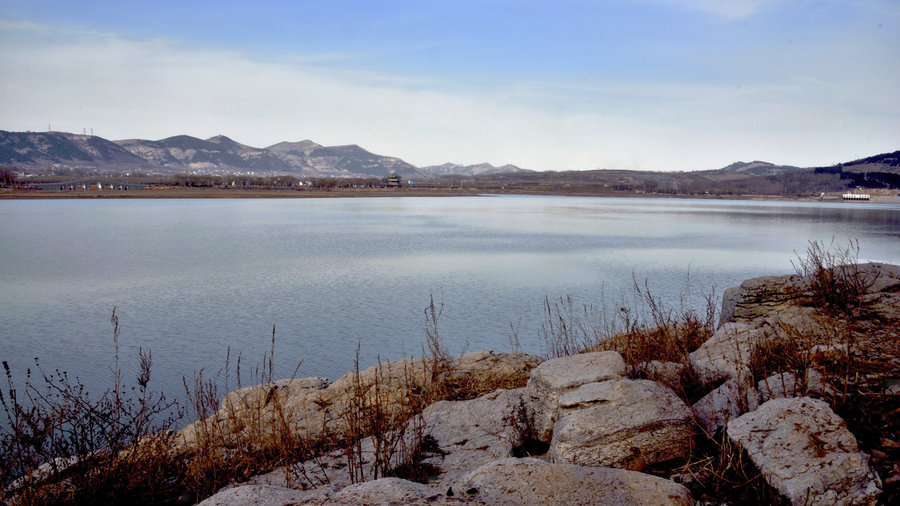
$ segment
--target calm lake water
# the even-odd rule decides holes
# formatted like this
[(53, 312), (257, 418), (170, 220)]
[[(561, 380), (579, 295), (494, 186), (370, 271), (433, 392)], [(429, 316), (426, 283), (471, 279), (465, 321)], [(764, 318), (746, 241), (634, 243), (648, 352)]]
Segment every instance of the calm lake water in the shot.
[(175, 395), (182, 393), (182, 378), (202, 369), (211, 374), (223, 368), (227, 349), (242, 353), (245, 373), (269, 349), (273, 324), (276, 328), (276, 376), (288, 378), (301, 360), (298, 375), (336, 378), (352, 368), (356, 344), (361, 344), (361, 366), (421, 353), (424, 337), (424, 310), (431, 294), (445, 305), (439, 328), (453, 352), (493, 349), (508, 352), (508, 325), (518, 325), (523, 351), (541, 353), (539, 336), (543, 299), (571, 294), (579, 304), (618, 300), (631, 293), (632, 279), (648, 280), (653, 291), (675, 306), (685, 292), (689, 273), (693, 300), (715, 285), (719, 293), (749, 277), (793, 272), (791, 261), (814, 240), (846, 244), (849, 238), (859, 239), (861, 259), (900, 263), (900, 206), (865, 203), (812, 203), (506, 196), (460, 198), (75, 200), (0, 201), (0, 356), (19, 375), (39, 357), (45, 370), (64, 369), (96, 391), (111, 384), (113, 365), (110, 313), (114, 305), (120, 318), (120, 342), (126, 381), (133, 382), (139, 347), (152, 350), (154, 365), (151, 385)]

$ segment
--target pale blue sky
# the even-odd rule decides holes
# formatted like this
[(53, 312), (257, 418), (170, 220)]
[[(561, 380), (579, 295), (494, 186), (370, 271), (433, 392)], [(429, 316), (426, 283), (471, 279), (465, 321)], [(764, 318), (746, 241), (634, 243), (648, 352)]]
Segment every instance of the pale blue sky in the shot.
[(203, 138), (221, 134), (257, 147), (307, 138), (326, 145), (357, 143), (376, 153), (397, 156), (417, 165), (482, 162), (509, 163), (537, 170), (620, 168), (687, 170), (719, 168), (734, 161), (755, 159), (805, 166), (829, 164), (900, 148), (900, 3), (893, 0), (850, 1), (714, 0), (553, 1), (355, 2), (132, 2), (0, 1), (0, 129), (82, 131), (85, 127), (106, 138), (160, 138), (183, 133)]

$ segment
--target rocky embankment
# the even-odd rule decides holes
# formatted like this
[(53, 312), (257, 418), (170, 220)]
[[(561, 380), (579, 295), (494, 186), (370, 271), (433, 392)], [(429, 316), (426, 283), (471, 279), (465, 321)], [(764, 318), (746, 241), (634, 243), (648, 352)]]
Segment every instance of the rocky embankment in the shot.
[[(859, 271), (870, 280), (860, 306), (842, 317), (809, 301), (809, 280), (794, 276), (756, 278), (724, 292), (720, 323), (713, 336), (679, 363), (648, 362), (629, 365), (616, 351), (591, 352), (544, 361), (527, 354), (470, 353), (450, 360), (446, 368), (462, 382), (487, 377), (529, 375), (526, 387), (498, 390), (471, 400), (434, 402), (412, 421), (402, 437), (430, 443), (418, 453), (418, 463), (434, 471), (425, 484), (377, 474), (375, 452), (380, 450), (371, 438), (362, 441), (359, 474), (351, 479), (346, 451), (339, 449), (223, 489), (201, 504), (372, 504), (376, 503), (567, 504), (692, 504), (728, 500), (702, 496), (703, 473), (689, 465), (698, 446), (713, 441), (747, 458), (780, 499), (793, 504), (876, 504), (896, 495), (900, 472), (896, 417), (900, 416), (900, 266), (865, 264)], [(321, 378), (286, 380), (229, 393), (216, 416), (185, 428), (178, 436), (185, 447), (198, 444), (209, 430), (241, 431), (236, 421), (253, 413), (272, 423), (286, 416), (294, 433), (311, 437), (347, 423), (339, 414), (353, 401), (354, 385), (376, 381), (391, 395), (388, 404), (402, 402), (409, 394), (410, 378), (429, 374), (429, 362), (411, 359), (348, 375), (333, 383)], [(672, 383), (692, 377), (698, 393), (693, 398), (677, 395)]]

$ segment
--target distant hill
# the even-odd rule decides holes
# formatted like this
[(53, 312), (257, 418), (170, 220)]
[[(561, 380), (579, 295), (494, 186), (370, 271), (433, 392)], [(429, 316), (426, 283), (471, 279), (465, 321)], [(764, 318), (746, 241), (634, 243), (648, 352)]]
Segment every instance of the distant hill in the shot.
[(777, 175), (791, 171), (798, 170), (799, 167), (792, 166), (778, 165), (767, 162), (759, 161), (755, 161), (747, 163), (739, 161), (718, 170), (722, 172), (738, 173), (748, 175)]
[(327, 147), (308, 140), (297, 142), (283, 142), (264, 148), (256, 148), (242, 144), (222, 135), (205, 140), (185, 135), (179, 135), (160, 140), (131, 139), (111, 141), (96, 136), (80, 135), (62, 132), (16, 132), (0, 131), (0, 164), (34, 168), (45, 168), (53, 166), (96, 171), (141, 171), (164, 174), (199, 172), (206, 173), (279, 173), (310, 177), (385, 177), (393, 173), (406, 177), (430, 177), (430, 173), (422, 171), (399, 158), (374, 154), (356, 145)]
[(268, 175), (283, 174), (308, 178), (385, 177), (395, 173), (418, 182), (450, 176), (474, 179), (465, 185), (534, 188), (600, 188), (606, 190), (685, 194), (712, 192), (727, 194), (790, 194), (826, 192), (845, 187), (900, 188), (900, 151), (881, 154), (828, 167), (801, 168), (762, 161), (736, 162), (717, 170), (674, 172), (607, 170), (554, 172), (536, 172), (509, 165), (497, 167), (487, 163), (464, 165), (449, 163), (419, 168), (396, 157), (374, 154), (357, 145), (324, 146), (310, 140), (282, 142), (263, 148), (244, 145), (222, 135), (204, 139), (181, 135), (155, 140), (132, 139), (111, 141), (95, 136), (58, 132), (12, 132), (0, 130), (0, 166), (40, 170), (71, 170), (87, 172), (143, 172), (153, 174), (249, 174)]
[(900, 151), (893, 151), (895, 152), (877, 155), (853, 161), (840, 164), (844, 172), (879, 172), (896, 174), (900, 174)]
[(527, 169), (523, 169), (511, 164), (507, 164), (500, 167), (496, 167), (488, 163), (484, 163), (464, 166), (451, 163), (446, 163), (441, 165), (429, 166), (420, 168), (421, 171), (426, 173), (432, 177), (438, 177), (446, 175), (463, 175), (472, 176), (505, 173), (511, 173), (534, 172)]
[(58, 132), (35, 133), (29, 132), (12, 132), (0, 131), (0, 164), (20, 164), (24, 165), (67, 161), (73, 164), (83, 164), (97, 162), (104, 164), (122, 164), (127, 165), (143, 163), (144, 160), (117, 144), (99, 137)]

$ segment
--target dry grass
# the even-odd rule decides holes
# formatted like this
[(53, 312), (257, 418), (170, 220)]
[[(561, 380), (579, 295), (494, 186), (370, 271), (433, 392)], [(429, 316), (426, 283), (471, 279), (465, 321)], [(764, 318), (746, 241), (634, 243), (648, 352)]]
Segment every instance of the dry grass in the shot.
[(172, 481), (180, 471), (178, 463), (167, 451), (171, 444), (170, 430), (180, 415), (177, 405), (147, 388), (151, 377), (152, 358), (150, 353), (139, 352), (140, 371), (136, 380), (137, 388), (127, 389), (122, 379), (118, 353), (118, 318), (114, 308), (111, 319), (115, 354), (114, 387), (97, 397), (91, 395), (79, 381), (58, 370), (48, 374), (35, 360), (35, 373), (29, 369), (23, 385), (17, 385), (8, 364), (3, 362), (7, 380), (6, 391), (0, 390), (0, 401), (7, 419), (0, 427), (0, 493), (0, 501), (12, 504), (56, 504), (61, 503), (102, 504), (125, 501), (142, 502), (157, 502), (175, 492)]
[(878, 275), (862, 270), (858, 262), (859, 250), (859, 242), (851, 240), (846, 247), (836, 246), (833, 241), (828, 248), (822, 242), (811, 241), (804, 256), (798, 255), (798, 259), (794, 266), (796, 271), (806, 282), (806, 295), (810, 304), (823, 309), (833, 315), (839, 315), (844, 318), (851, 319), (858, 317), (868, 291), (877, 280)]
[[(246, 374), (239, 355), (233, 366), (229, 352), (223, 370), (209, 378), (201, 371), (185, 383), (187, 406), (196, 420), (192, 444), (178, 444), (169, 431), (182, 413), (180, 407), (149, 390), (153, 356), (141, 350), (135, 389), (128, 389), (119, 371), (117, 316), (112, 317), (116, 375), (112, 389), (92, 399), (80, 384), (59, 371), (47, 375), (38, 364), (23, 385), (17, 385), (6, 363), (7, 387), (0, 396), (9, 423), (0, 426), (0, 502), (14, 504), (163, 503), (206, 498), (225, 485), (268, 470), (282, 469), (286, 483), (300, 488), (328, 482), (328, 473), (346, 473), (351, 483), (390, 475), (423, 481), (440, 471), (421, 462), (441, 451), (425, 433), (421, 412), (435, 401), (472, 399), (496, 390), (525, 386), (528, 371), (460, 371), (447, 350), (439, 329), (442, 306), (431, 298), (425, 310), (425, 339), (421, 358), (389, 363), (378, 362), (373, 371), (359, 372), (359, 348), (354, 370), (340, 399), (319, 399), (322, 417), (315, 430), (297, 430), (303, 424), (287, 406), (272, 375), (275, 352), (275, 328), (270, 351)], [(855, 268), (853, 248), (828, 253), (813, 245), (798, 269), (811, 281), (800, 301), (826, 308), (814, 324), (800, 328), (784, 325), (760, 341), (746, 359), (754, 382), (779, 372), (796, 373), (802, 393), (810, 393), (807, 370), (816, 369), (830, 388), (824, 396), (866, 449), (881, 452), (879, 472), (889, 474), (900, 457), (897, 395), (887, 394), (887, 381), (896, 377), (896, 353), (884, 360), (876, 358), (886, 321), (875, 319), (866, 309), (866, 292), (875, 280)], [(704, 296), (705, 307), (697, 311), (688, 299), (679, 309), (666, 308), (645, 284), (635, 283), (632, 303), (608, 307), (578, 306), (571, 296), (544, 305), (546, 320), (542, 328), (545, 357), (558, 357), (584, 351), (613, 350), (621, 354), (630, 368), (629, 375), (664, 382), (690, 405), (704, 394), (688, 356), (713, 334), (715, 318), (715, 295)], [(691, 458), (672, 467), (646, 470), (684, 482), (699, 501), (773, 503), (780, 501), (741, 452), (737, 452), (726, 439), (701, 438)], [(543, 452), (533, 446), (533, 415), (524, 403), (514, 407), (507, 420), (516, 440), (515, 447), (523, 456)], [(680, 372), (674, 377), (647, 366), (653, 361), (675, 364)], [(322, 457), (338, 449), (344, 465), (326, 469)], [(299, 461), (321, 466), (321, 473), (313, 478)], [(518, 349), (518, 327), (509, 326), (512, 351)], [(886, 486), (885, 502), (898, 498), (896, 485)], [(243, 382), (256, 386), (241, 390)]]
[(705, 439), (698, 445), (688, 461), (681, 466), (673, 469), (666, 469), (662, 474), (684, 485), (690, 490), (694, 500), (701, 504), (751, 504), (786, 505), (790, 503), (768, 485), (747, 454), (734, 446), (723, 434), (719, 439)]
[[(605, 301), (598, 310), (593, 304), (577, 307), (572, 296), (566, 296), (551, 304), (547, 298), (544, 305), (545, 317), (541, 332), (546, 359), (591, 351), (616, 351), (624, 358), (632, 377), (651, 379), (666, 384), (690, 404), (698, 398), (701, 386), (689, 360), (689, 354), (695, 350), (714, 333), (716, 312), (716, 296), (714, 290), (702, 297), (703, 305), (699, 310), (692, 305), (689, 295), (683, 298), (679, 309), (669, 308), (652, 293), (647, 282), (642, 285), (634, 281), (631, 303), (621, 302), (611, 312)], [(671, 368), (658, 369), (647, 366), (654, 362), (673, 364), (681, 372), (670, 374)]]
[[(318, 439), (305, 437), (294, 431), (291, 416), (284, 408), (273, 379), (276, 337), (273, 325), (270, 352), (263, 356), (261, 364), (251, 368), (249, 382), (257, 395), (231, 395), (223, 400), (218, 389), (219, 377), (225, 375), (226, 392), (231, 375), (230, 351), (226, 358), (225, 368), (213, 378), (205, 379), (201, 370), (190, 383), (185, 379), (185, 395), (196, 419), (195, 441), (182, 455), (186, 463), (183, 475), (183, 486), (192, 496), (200, 498), (210, 495), (226, 484), (242, 481), (255, 474), (284, 466), (312, 455), (321, 443)], [(238, 390), (242, 388), (241, 356), (238, 356), (234, 372)], [(219, 410), (220, 405), (224, 411), (224, 417)]]

